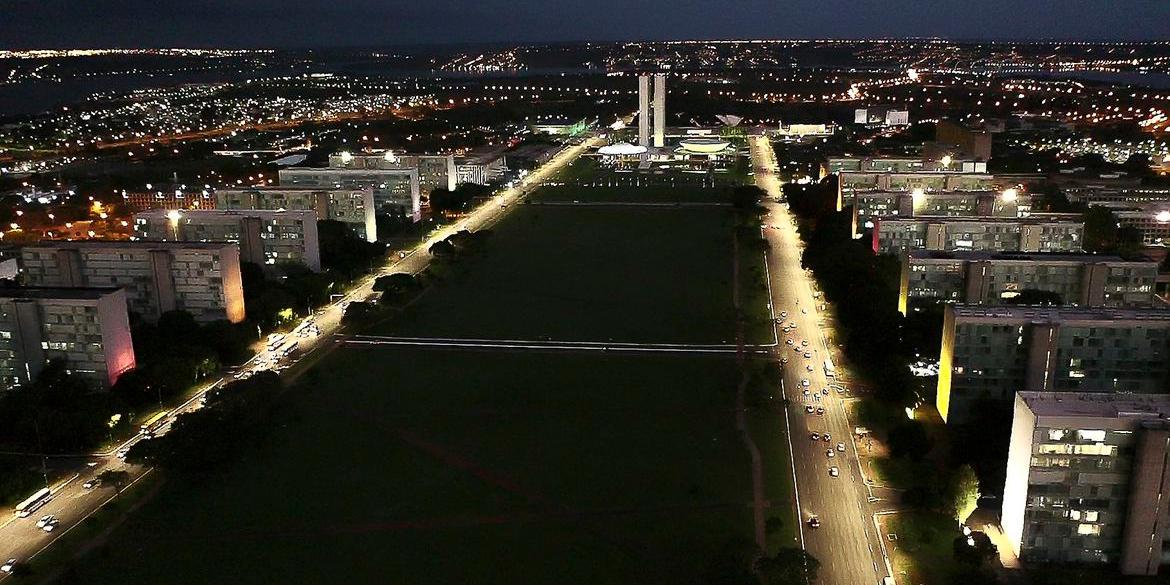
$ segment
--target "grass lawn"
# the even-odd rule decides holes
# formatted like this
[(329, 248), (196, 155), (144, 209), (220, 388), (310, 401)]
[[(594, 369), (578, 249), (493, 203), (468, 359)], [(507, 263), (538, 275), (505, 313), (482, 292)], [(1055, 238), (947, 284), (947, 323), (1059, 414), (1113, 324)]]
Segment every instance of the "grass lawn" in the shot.
[(737, 374), (734, 362), (725, 358), (629, 357), (378, 349), (336, 351), (290, 394), (285, 420), (263, 452), (252, 453), (223, 479), (193, 487), (169, 481), (157, 498), (115, 532), (113, 540), (77, 567), (83, 583), (201, 583), (223, 578), (229, 566), (233, 583), (414, 581), (424, 574), (428, 583), (538, 583), (554, 579), (561, 583), (696, 582), (716, 549), (733, 536), (750, 535), (750, 489), (747, 456), (735, 432), (730, 408)]
[(406, 314), (369, 333), (420, 336), (639, 342), (686, 343), (734, 343), (731, 248), (733, 214), (724, 208), (679, 208), (661, 209), (525, 205), (496, 226), (483, 256), (461, 260), (447, 281), (426, 294)]
[(960, 569), (954, 558), (953, 539), (960, 534), (953, 518), (944, 514), (908, 511), (880, 517), (884, 534), (894, 533), (898, 536), (896, 541), (887, 543), (897, 582), (916, 584), (940, 584), (953, 582), (954, 572)]

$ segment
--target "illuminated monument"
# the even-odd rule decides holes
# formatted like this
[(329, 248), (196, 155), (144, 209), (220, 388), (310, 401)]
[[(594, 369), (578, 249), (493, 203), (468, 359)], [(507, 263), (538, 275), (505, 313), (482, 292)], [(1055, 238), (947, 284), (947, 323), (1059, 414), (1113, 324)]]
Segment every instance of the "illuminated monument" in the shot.
[(653, 147), (662, 148), (664, 144), (666, 110), (665, 105), (666, 90), (665, 79), (665, 74), (654, 74), (653, 95), (651, 97), (651, 76), (647, 74), (639, 75), (639, 146), (648, 147), (651, 142), (650, 132), (651, 112), (651, 101), (653, 101)]

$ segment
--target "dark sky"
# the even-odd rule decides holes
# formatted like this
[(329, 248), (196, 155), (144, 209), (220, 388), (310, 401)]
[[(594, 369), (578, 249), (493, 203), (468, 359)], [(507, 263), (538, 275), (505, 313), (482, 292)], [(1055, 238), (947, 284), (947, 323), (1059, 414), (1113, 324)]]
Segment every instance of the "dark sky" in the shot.
[(591, 0), (199, 0), (0, 0), (0, 48), (208, 46), (285, 47), (471, 42), (711, 38), (772, 38), (937, 36), (962, 39), (1170, 39), (1170, 0)]

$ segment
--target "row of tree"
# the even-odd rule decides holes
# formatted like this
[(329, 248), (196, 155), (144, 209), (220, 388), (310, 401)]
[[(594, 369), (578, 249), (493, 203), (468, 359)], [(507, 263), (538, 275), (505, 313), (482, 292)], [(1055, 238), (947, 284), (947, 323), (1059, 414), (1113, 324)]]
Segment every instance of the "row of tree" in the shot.
[(203, 477), (218, 471), (236, 459), (240, 450), (264, 437), (270, 426), (278, 394), (284, 388), (279, 376), (272, 372), (260, 372), (246, 379), (230, 383), (210, 392), (205, 407), (178, 416), (169, 431), (162, 436), (137, 442), (127, 454), (126, 460), (132, 463), (158, 466), (162, 469), (191, 477)]

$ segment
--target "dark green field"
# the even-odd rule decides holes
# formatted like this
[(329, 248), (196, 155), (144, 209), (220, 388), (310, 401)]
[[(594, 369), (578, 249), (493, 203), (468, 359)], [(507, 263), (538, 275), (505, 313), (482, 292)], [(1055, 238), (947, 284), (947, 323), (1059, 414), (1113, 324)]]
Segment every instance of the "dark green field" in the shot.
[(373, 333), (420, 336), (679, 343), (734, 343), (734, 312), (732, 308), (732, 212), (724, 208), (636, 208), (524, 205), (495, 229), (485, 256), (464, 260), (451, 271), (450, 281), (428, 292), (405, 316)]
[[(197, 486), (168, 481), (159, 494), (75, 567), (81, 583), (419, 583), (698, 584), (717, 553), (732, 539), (751, 539), (751, 475), (748, 454), (734, 426), (734, 393), (741, 374), (732, 356), (454, 350), (343, 346), (313, 367), (288, 394), (270, 441), (219, 479)], [(444, 278), (402, 316), (367, 333), (431, 336), (714, 343), (733, 341), (732, 274), (733, 215), (725, 208), (636, 208), (524, 205), (495, 229), (484, 254), (443, 269)], [(792, 538), (789, 475), (781, 417), (759, 410), (750, 417), (751, 431), (765, 456), (765, 479), (773, 515), (785, 523), (768, 541), (773, 546)]]

